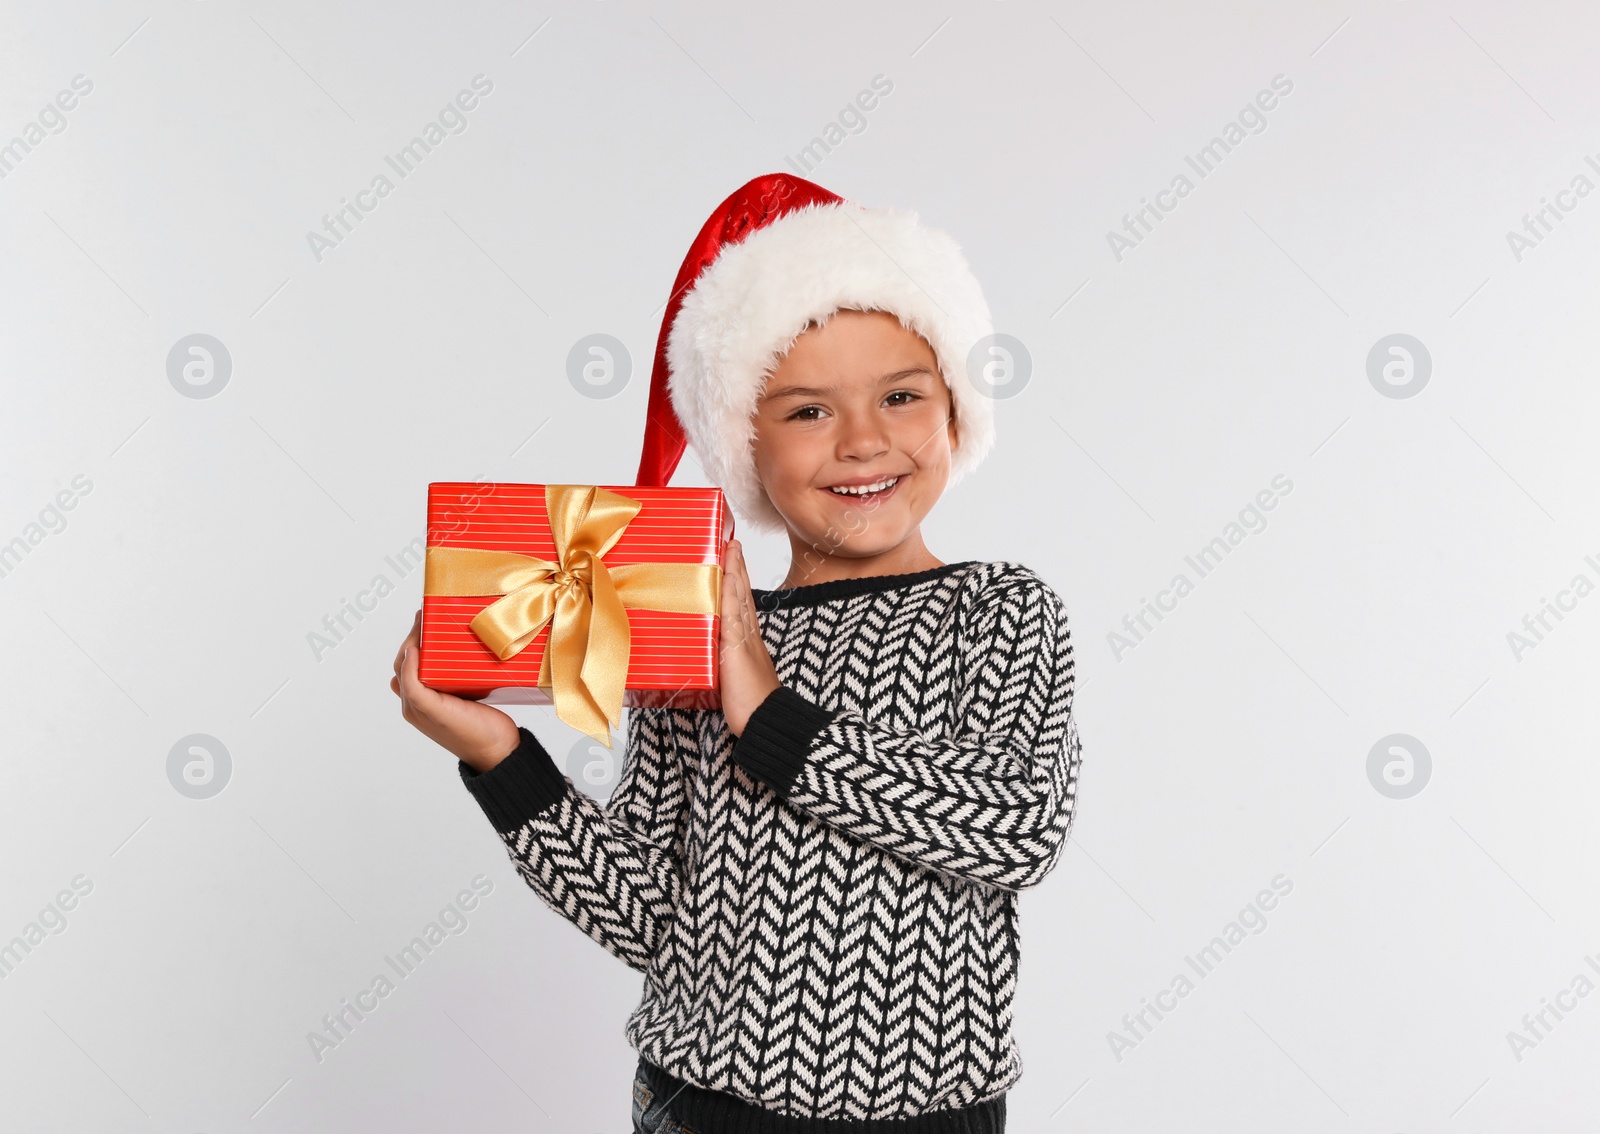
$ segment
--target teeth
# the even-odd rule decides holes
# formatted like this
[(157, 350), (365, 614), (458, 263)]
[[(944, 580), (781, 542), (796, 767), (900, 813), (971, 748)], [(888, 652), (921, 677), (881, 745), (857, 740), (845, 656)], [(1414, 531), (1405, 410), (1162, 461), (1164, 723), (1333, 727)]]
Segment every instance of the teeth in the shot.
[(872, 485), (856, 486), (848, 487), (840, 486), (829, 489), (836, 494), (857, 495), (863, 495), (873, 492), (884, 490), (898, 482), (898, 477), (891, 477)]

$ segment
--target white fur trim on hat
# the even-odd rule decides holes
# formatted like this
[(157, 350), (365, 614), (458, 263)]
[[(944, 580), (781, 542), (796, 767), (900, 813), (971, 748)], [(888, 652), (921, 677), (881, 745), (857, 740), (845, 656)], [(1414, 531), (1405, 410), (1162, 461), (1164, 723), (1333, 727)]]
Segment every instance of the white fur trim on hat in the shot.
[(686, 295), (668, 336), (668, 388), (674, 408), (709, 477), (722, 488), (737, 511), (756, 527), (780, 531), (785, 524), (759, 484), (753, 454), (753, 416), (767, 376), (811, 320), (822, 322), (841, 308), (890, 312), (929, 342), (951, 395), (958, 433), (949, 475), (952, 485), (981, 462), (994, 444), (993, 403), (969, 378), (966, 361), (975, 343), (992, 333), (991, 316), (979, 284), (954, 239), (921, 223), (915, 213), (845, 202), (810, 205), (784, 215), (735, 244), (725, 246)]

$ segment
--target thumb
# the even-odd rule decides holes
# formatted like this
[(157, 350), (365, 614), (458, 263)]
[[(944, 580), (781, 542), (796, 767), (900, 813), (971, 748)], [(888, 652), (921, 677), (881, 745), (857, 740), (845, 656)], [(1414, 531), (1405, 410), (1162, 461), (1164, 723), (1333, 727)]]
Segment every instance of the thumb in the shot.
[(400, 696), (406, 704), (428, 714), (444, 695), (420, 682), (419, 667), (419, 651), (415, 642), (407, 642), (404, 647), (400, 676)]

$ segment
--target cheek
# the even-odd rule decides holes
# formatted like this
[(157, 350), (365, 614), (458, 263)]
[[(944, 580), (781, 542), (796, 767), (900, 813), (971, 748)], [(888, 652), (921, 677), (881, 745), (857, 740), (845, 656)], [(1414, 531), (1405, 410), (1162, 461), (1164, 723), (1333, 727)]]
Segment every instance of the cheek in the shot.
[(925, 413), (904, 419), (898, 438), (900, 448), (911, 455), (914, 463), (924, 469), (948, 465), (955, 442), (954, 424), (946, 408), (932, 407)]
[(804, 484), (810, 475), (809, 455), (811, 447), (804, 438), (797, 435), (789, 435), (779, 438), (758, 438), (755, 450), (755, 463), (762, 483), (770, 490), (786, 490), (797, 484)]

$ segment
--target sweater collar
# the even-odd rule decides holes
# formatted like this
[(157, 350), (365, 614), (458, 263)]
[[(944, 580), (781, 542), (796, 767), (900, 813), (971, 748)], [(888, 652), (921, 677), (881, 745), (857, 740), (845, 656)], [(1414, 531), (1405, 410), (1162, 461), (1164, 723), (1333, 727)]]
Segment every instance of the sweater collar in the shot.
[(758, 612), (810, 606), (842, 598), (904, 589), (951, 574), (974, 565), (976, 561), (971, 560), (947, 564), (917, 572), (856, 577), (770, 590), (752, 588), (752, 595)]

